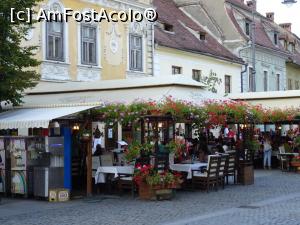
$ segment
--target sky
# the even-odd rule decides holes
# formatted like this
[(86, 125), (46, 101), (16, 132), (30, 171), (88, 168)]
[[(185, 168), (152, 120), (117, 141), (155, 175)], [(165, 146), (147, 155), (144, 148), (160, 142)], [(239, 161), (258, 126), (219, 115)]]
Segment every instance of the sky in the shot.
[(282, 0), (257, 0), (257, 11), (264, 15), (268, 12), (274, 12), (275, 14), (275, 22), (278, 23), (292, 23), (292, 32), (296, 34), (299, 38), (300, 36), (300, 0), (296, 3), (291, 6), (292, 7), (286, 7), (288, 6), (282, 4)]

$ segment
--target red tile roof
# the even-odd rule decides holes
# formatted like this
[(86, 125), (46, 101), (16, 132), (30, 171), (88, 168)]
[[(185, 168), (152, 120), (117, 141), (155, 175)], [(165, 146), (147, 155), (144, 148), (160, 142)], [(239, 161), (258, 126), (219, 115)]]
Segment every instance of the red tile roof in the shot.
[[(257, 13), (260, 17), (260, 19), (255, 21), (256, 30), (256, 37), (255, 35), (256, 43), (257, 45), (277, 51), (281, 52), (287, 56), (295, 63), (299, 65), (300, 65), (300, 53), (298, 52), (292, 53), (284, 49), (284, 45), (283, 47), (279, 40), (277, 45), (277, 47), (270, 38), (266, 31), (266, 30), (271, 29), (275, 31), (280, 32), (279, 34), (279, 38), (282, 38), (288, 36), (295, 36), (290, 31), (288, 35), (287, 32), (289, 31), (282, 32), (282, 29), (279, 29), (277, 24), (274, 23), (270, 21), (265, 17), (261, 14)], [(237, 30), (245, 40), (249, 40), (250, 38), (245, 34), (235, 18), (233, 9), (231, 8), (227, 8), (227, 11), (228, 15), (232, 21)], [(236, 10), (245, 17), (249, 19), (250, 18), (241, 11), (238, 9), (244, 9), (249, 11), (249, 7), (244, 4), (239, 0), (227, 0), (225, 1), (231, 3), (236, 6), (238, 7), (234, 7), (234, 10)]]
[[(155, 27), (155, 40), (158, 44), (166, 47), (175, 48), (180, 50), (193, 52), (214, 57), (220, 58), (226, 60), (242, 63), (242, 59), (237, 57), (224, 47), (214, 38), (210, 34), (206, 33), (205, 29), (188, 17), (185, 13), (180, 10), (172, 0), (154, 0), (153, 3), (156, 8), (158, 14), (158, 18), (159, 22), (168, 24), (173, 25), (173, 29), (174, 33), (167, 32), (158, 26)], [(193, 31), (198, 32), (205, 32), (206, 34), (206, 40), (201, 40), (193, 34)]]

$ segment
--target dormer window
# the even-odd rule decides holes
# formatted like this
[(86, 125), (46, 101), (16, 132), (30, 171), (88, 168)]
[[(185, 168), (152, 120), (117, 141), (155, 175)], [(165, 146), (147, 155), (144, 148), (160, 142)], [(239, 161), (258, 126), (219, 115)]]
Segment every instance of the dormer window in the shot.
[(174, 32), (174, 28), (173, 25), (164, 23), (163, 25), (163, 29), (168, 32)]
[(250, 23), (251, 22), (247, 21), (245, 23), (245, 32), (247, 36), (250, 36)]
[(204, 32), (199, 32), (199, 36), (200, 40), (206, 40), (206, 33)]
[(290, 42), (288, 46), (288, 50), (293, 53), (295, 52), (295, 44), (292, 42)]
[(277, 47), (278, 43), (278, 33), (275, 32), (274, 35), (274, 43)]
[(285, 39), (284, 41), (284, 49), (287, 50), (288, 50), (288, 43)]

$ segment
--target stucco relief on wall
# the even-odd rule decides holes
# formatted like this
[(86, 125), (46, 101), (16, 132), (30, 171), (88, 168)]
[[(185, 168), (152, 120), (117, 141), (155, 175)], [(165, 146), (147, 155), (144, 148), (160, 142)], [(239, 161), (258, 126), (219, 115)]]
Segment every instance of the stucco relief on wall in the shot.
[(77, 68), (78, 74), (78, 80), (81, 81), (93, 81), (100, 80), (101, 74), (101, 69), (99, 68), (83, 66), (78, 66), (78, 70)]
[(64, 63), (63, 63), (44, 62), (41, 65), (41, 71), (42, 79), (51, 80), (70, 80), (69, 73), (69, 65)]
[(104, 51), (104, 57), (107, 62), (111, 65), (118, 65), (122, 64), (122, 52), (124, 48), (123, 43), (123, 38), (120, 31), (119, 26), (117, 23), (109, 23), (109, 28), (107, 32), (105, 32)]

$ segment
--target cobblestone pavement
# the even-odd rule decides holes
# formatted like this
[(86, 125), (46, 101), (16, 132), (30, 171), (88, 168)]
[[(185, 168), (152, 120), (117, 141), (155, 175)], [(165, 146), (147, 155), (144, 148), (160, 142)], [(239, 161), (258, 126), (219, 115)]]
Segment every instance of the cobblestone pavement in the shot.
[(245, 224), (254, 225), (258, 224), (271, 225), (295, 225), (300, 224), (300, 175), (292, 173), (283, 173), (280, 171), (255, 171), (255, 185), (248, 186), (232, 185), (226, 186), (225, 190), (220, 190), (217, 192), (190, 192), (184, 191), (178, 192), (176, 197), (173, 201), (150, 202), (133, 199), (129, 196), (120, 198), (117, 197), (108, 199), (95, 197), (95, 201), (80, 200), (72, 201), (65, 203), (51, 203), (40, 201), (18, 200), (4, 199), (0, 208), (0, 225), (18, 225), (22, 224), (27, 225), (78, 225), (96, 224), (123, 225), (132, 225), (136, 224), (143, 225), (161, 224), (166, 225), (179, 225), (192, 224), (199, 225), (203, 224), (208, 225), (228, 224), (233, 225), (241, 225)]

